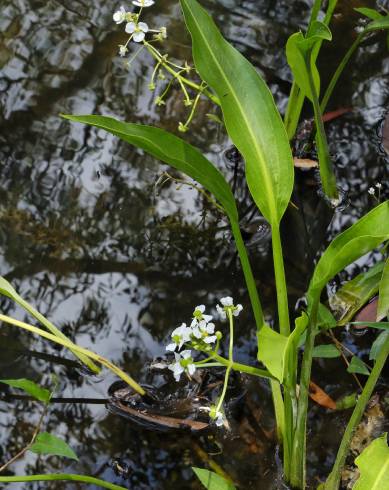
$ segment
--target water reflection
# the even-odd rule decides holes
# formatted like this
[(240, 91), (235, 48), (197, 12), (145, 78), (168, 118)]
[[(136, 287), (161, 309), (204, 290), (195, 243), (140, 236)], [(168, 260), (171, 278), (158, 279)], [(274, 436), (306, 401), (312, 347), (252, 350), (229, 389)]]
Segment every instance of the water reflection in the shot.
[[(79, 343), (92, 348), (116, 362), (137, 378), (144, 376), (144, 364), (154, 356), (161, 355), (167, 332), (190, 315), (193, 305), (203, 302), (212, 305), (219, 294), (231, 293), (246, 305), (240, 324), (240, 355), (243, 361), (254, 355), (252, 339), (253, 321), (226, 221), (193, 189), (170, 180), (161, 186), (158, 179), (165, 167), (106, 133), (60, 120), (58, 113), (105, 113), (130, 121), (156, 124), (174, 132), (186, 113), (177, 89), (172, 90), (164, 108), (156, 108), (146, 84), (153, 68), (147, 53), (142, 52), (128, 69), (117, 55), (117, 46), (125, 38), (111, 21), (113, 6), (106, 2), (63, 1), (37, 2), (5, 2), (0, 20), (0, 272), (17, 287), (20, 293)], [(347, 192), (350, 206), (334, 218), (313, 191), (316, 185), (313, 174), (299, 175), (295, 203), (300, 210), (290, 209), (283, 229), (292, 306), (305, 289), (315, 255), (325, 239), (329, 222), (329, 237), (374, 205), (365, 191), (374, 181), (388, 181), (387, 158), (377, 153), (376, 129), (387, 108), (387, 61), (382, 37), (358, 52), (355, 65), (348, 70), (333, 102), (333, 108), (352, 106), (354, 111), (327, 125), (341, 187)], [(65, 437), (81, 457), (78, 464), (31, 456), (13, 467), (18, 473), (61, 470), (92, 474), (138, 489), (198, 488), (189, 466), (206, 466), (207, 442), (189, 437), (166, 436), (162, 446), (158, 435), (136, 429), (97, 405), (54, 406), (50, 412), (47, 429)], [(227, 0), (205, 3), (229, 39), (252, 60), (269, 83), (281, 110), (285, 108), (290, 76), (282, 50), (288, 35), (307, 23), (309, 2)], [(243, 184), (243, 164), (226, 165), (225, 153), (231, 146), (220, 127), (205, 115), (214, 110), (208, 101), (202, 101), (187, 138), (205, 152), (221, 168), (234, 187), (250, 252), (268, 315), (274, 309), (274, 291), (267, 226), (253, 208)], [(280, 488), (271, 434), (270, 403), (266, 386), (258, 386), (232, 438), (221, 439), (225, 453), (214, 458), (245, 488), (273, 488)], [(114, 377), (86, 378), (72, 368), (34, 357), (16, 356), (2, 349), (1, 377), (28, 377), (48, 382), (51, 369), (61, 377), (60, 391), (63, 396), (104, 397)], [(40, 415), (36, 403), (0, 403), (2, 461), (19, 450)], [(176, 1), (168, 0), (147, 11), (146, 20), (150, 25), (166, 25), (170, 34), (168, 51), (180, 60), (190, 59), (190, 46)], [(345, 31), (348, 11), (342, 3), (334, 28), (335, 44), (321, 60), (321, 70), (327, 76), (350, 41), (352, 30)], [(20, 351), (27, 347), (45, 354), (65, 355), (64, 351), (4, 326), (1, 344)], [(121, 458), (130, 468), (130, 481), (122, 480), (107, 463), (113, 458)], [(2, 311), (24, 318), (24, 314), (2, 298)], [(51, 488), (79, 488), (78, 484), (54, 484)], [(41, 489), (39, 482), (24, 488)]]

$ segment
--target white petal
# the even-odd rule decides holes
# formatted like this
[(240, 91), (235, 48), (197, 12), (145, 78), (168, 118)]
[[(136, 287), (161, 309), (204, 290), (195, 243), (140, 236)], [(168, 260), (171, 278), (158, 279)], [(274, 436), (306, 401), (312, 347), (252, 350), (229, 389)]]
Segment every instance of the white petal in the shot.
[(147, 24), (143, 22), (139, 22), (138, 24), (138, 28), (145, 33), (147, 33), (149, 29)]
[(136, 24), (134, 22), (130, 22), (126, 24), (125, 31), (126, 33), (130, 34), (134, 33), (136, 28)]
[(214, 333), (215, 328), (215, 324), (213, 323), (208, 323), (205, 328), (206, 332), (209, 333)]
[(221, 414), (219, 411), (215, 420), (216, 425), (219, 427), (223, 425), (224, 424), (224, 420), (222, 412)]
[(193, 364), (189, 364), (187, 367), (188, 373), (192, 376), (196, 370), (196, 366)]
[(172, 344), (168, 344), (166, 347), (167, 352), (168, 351), (173, 351), (171, 352), (175, 351), (175, 350), (177, 346), (175, 343), (170, 343)]
[(217, 338), (216, 336), (208, 336), (203, 339), (203, 340), (205, 343), (210, 344), (214, 342), (216, 342)]
[(206, 323), (210, 322), (213, 318), (212, 315), (203, 315), (203, 318)]
[(197, 310), (201, 312), (202, 313), (204, 313), (205, 309), (205, 305), (201, 304), (203, 305), (200, 305), (196, 306), (195, 311), (197, 311)]
[(197, 326), (198, 322), (196, 318), (195, 317), (192, 321), (190, 326), (193, 328), (193, 327)]
[(233, 315), (237, 317), (239, 314), (243, 309), (242, 305), (240, 304), (239, 304), (235, 307), (237, 308), (233, 311)]
[(143, 41), (145, 37), (145, 33), (143, 32), (134, 32), (132, 40), (138, 43)]
[(220, 303), (224, 306), (233, 306), (233, 298), (228, 296), (220, 299)]
[(196, 328), (193, 328), (192, 333), (195, 338), (200, 339), (202, 336), (202, 334), (199, 328), (198, 327), (194, 327)]
[(191, 357), (191, 350), (185, 350), (181, 352), (181, 355), (183, 359), (185, 359)]

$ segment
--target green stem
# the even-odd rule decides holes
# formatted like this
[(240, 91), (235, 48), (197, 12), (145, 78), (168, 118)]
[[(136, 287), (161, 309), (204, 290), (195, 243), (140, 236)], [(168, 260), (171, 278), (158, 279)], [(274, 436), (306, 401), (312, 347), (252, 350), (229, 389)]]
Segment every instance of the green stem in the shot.
[(296, 427), (293, 440), (291, 461), (290, 478), (291, 486), (300, 489), (305, 489), (306, 442), (306, 427), (308, 406), (309, 388), (310, 378), (311, 374), (312, 358), (316, 333), (316, 329), (320, 292), (314, 295), (314, 299), (310, 314), (310, 318), (308, 327), (301, 369), (299, 395), (298, 399)]
[(321, 102), (321, 110), (323, 114), (327, 106), (328, 102), (339, 79), (347, 64), (365, 35), (365, 33), (361, 32), (356, 39), (347, 52), (338, 66), (328, 86)]
[(282, 247), (279, 226), (272, 226), (272, 241), (273, 259), (275, 276), (277, 297), (277, 302), (279, 322), (279, 329), (281, 334), (287, 336), (290, 334), (289, 312), (288, 305), (288, 296), (285, 275)]
[(229, 321), (229, 331), (230, 329), (229, 336), (229, 342), (228, 365), (226, 370), (224, 382), (223, 389), (216, 408), (216, 412), (220, 412), (227, 390), (229, 377), (234, 362), (233, 359), (234, 332), (234, 323), (232, 310), (228, 308), (227, 313)]
[(240, 230), (238, 221), (234, 217), (229, 217), (232, 231), (238, 252), (247, 287), (256, 323), (257, 330), (260, 330), (264, 324), (264, 320), (263, 313), (255, 281), (246, 248)]
[(357, 426), (360, 422), (368, 402), (371, 396), (378, 379), (389, 355), (389, 336), (382, 347), (378, 355), (374, 366), (360, 396), (345, 430), (337, 455), (334, 465), (324, 487), (325, 490), (338, 490), (340, 485), (341, 473), (343, 467), (346, 459), (354, 432)]
[[(290, 332), (290, 327), (287, 289), (281, 241), (279, 225), (272, 227), (272, 239), (273, 259), (276, 285), (279, 326), (280, 333), (285, 336), (289, 336)], [(281, 424), (283, 424), (282, 438), (283, 442), (283, 454), (284, 472), (288, 477), (290, 470), (290, 461), (293, 433), (294, 422), (293, 417), (293, 403), (290, 395), (291, 391), (285, 385), (284, 393), (283, 414)], [(279, 393), (276, 394), (277, 397), (282, 399), (281, 390), (279, 386)], [(290, 377), (292, 374), (288, 371)]]
[(73, 474), (57, 473), (59, 474), (42, 474), (27, 476), (29, 475), (7, 476), (0, 476), (0, 482), (6, 483), (19, 482), (46, 481), (74, 481), (97, 485), (97, 486), (111, 490), (126, 490), (126, 488), (121, 486), (98, 479), (93, 477), (81, 475)]
[[(276, 379), (266, 370), (257, 368), (236, 362), (231, 362), (231, 368), (236, 371), (243, 372), (248, 374), (272, 380)], [(217, 361), (222, 365), (226, 367), (229, 365), (229, 360), (215, 353), (214, 357), (216, 361)]]
[(326, 196), (333, 202), (337, 202), (338, 198), (338, 191), (336, 185), (336, 180), (329, 151), (323, 120), (317, 93), (311, 70), (311, 63), (309, 62), (310, 54), (308, 53), (305, 60), (310, 88), (312, 95), (312, 102), (314, 110), (315, 125), (317, 130), (316, 137), (316, 141), (318, 150), (319, 162), (319, 168), (323, 190)]
[(73, 350), (78, 353), (82, 354), (87, 357), (90, 358), (103, 365), (113, 372), (138, 393), (142, 396), (146, 394), (145, 390), (129, 376), (119, 368), (103, 357), (93, 352), (78, 346), (67, 340), (62, 339), (41, 329), (4, 315), (0, 314), (0, 321), (13, 325), (38, 335), (51, 341)]

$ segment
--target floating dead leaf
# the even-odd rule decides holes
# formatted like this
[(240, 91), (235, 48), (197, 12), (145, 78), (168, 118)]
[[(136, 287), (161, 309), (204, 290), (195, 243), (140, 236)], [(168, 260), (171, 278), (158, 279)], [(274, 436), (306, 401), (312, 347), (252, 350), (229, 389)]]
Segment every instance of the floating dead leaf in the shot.
[(328, 122), (337, 118), (347, 113), (352, 112), (352, 108), (348, 107), (350, 108), (340, 108), (336, 110), (325, 113), (322, 118), (324, 122)]
[(327, 394), (316, 384), (312, 381), (311, 380), (309, 387), (309, 395), (311, 399), (321, 406), (332, 410), (336, 410), (336, 404), (334, 400)]
[(310, 159), (302, 159), (294, 157), (294, 166), (297, 168), (309, 169), (318, 167), (318, 162)]
[[(354, 319), (355, 322), (377, 322), (378, 300), (378, 295), (372, 299), (373, 300), (361, 309), (356, 315)], [(369, 327), (369, 325), (354, 325), (353, 327), (356, 329), (365, 329)]]

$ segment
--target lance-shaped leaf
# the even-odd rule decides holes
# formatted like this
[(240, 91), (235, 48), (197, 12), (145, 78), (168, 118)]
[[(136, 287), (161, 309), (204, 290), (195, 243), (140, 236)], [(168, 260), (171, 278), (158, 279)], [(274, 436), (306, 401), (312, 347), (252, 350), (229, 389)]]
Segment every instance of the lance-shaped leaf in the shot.
[(379, 286), (379, 297), (377, 315), (377, 320), (380, 320), (389, 316), (389, 259), (387, 259), (385, 265), (381, 278)]
[(385, 17), (375, 10), (370, 8), (361, 7), (359, 8), (355, 8), (354, 10), (359, 13), (371, 19), (372, 20), (379, 20)]
[(389, 487), (389, 449), (387, 443), (387, 433), (376, 439), (365, 448), (361, 454), (356, 458), (355, 462), (360, 471), (360, 476), (353, 488), (355, 490), (382, 490)]
[(33, 444), (29, 448), (30, 451), (37, 454), (54, 455), (61, 456), (78, 461), (78, 457), (70, 446), (63, 440), (52, 434), (45, 432), (43, 432), (38, 434)]
[(306, 97), (313, 101), (314, 97), (310, 84), (309, 77), (309, 71), (311, 72), (316, 90), (316, 94), (320, 94), (320, 76), (315, 61), (315, 57), (313, 51), (314, 46), (318, 43), (324, 40), (331, 40), (332, 36), (327, 26), (323, 23), (315, 20), (305, 38), (301, 31), (294, 34), (289, 37), (286, 47), (286, 56), (296, 82)]
[(230, 137), (245, 159), (246, 167), (246, 177), (251, 194), (256, 204), (266, 219), (273, 225), (278, 225), (290, 199), (293, 186), (294, 173), (292, 156), (287, 134), (269, 89), (250, 62), (225, 40), (209, 15), (196, 0), (181, 0), (181, 4), (187, 26), (192, 38), (194, 63), (201, 77), (216, 93), (220, 101), (226, 128)]
[(314, 271), (309, 288), (309, 296), (320, 294), (326, 283), (347, 266), (385, 241), (389, 239), (389, 201), (386, 201), (373, 209), (332, 241), (321, 257)]
[(220, 172), (197, 149), (180, 138), (164, 130), (154, 127), (122, 122), (110, 117), (94, 115), (77, 116), (69, 115), (63, 115), (63, 117), (72, 121), (83, 123), (103, 129), (117, 136), (128, 143), (144, 150), (151, 155), (160, 160), (183, 172), (198, 182), (213, 194), (226, 211), (227, 215), (237, 221), (238, 215), (234, 198), (230, 187)]

